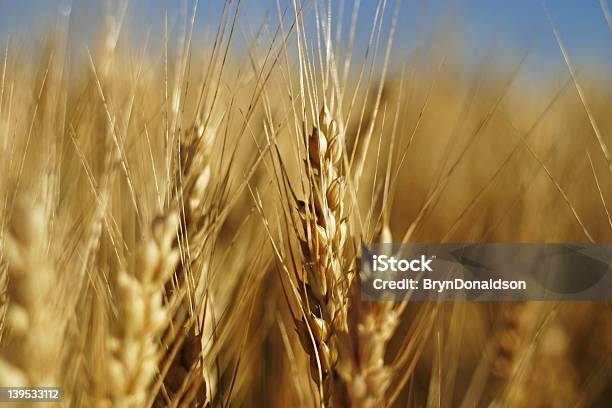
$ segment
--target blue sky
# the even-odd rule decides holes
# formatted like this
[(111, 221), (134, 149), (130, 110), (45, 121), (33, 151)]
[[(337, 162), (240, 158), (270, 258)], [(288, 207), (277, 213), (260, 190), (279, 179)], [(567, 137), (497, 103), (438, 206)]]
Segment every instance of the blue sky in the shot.
[[(559, 69), (563, 62), (540, 1), (516, 0), (507, 1), (463, 0), (403, 0), (400, 7), (399, 22), (395, 51), (398, 57), (409, 55), (416, 47), (425, 48), (438, 38), (444, 38), (446, 42), (456, 41), (466, 62), (475, 61), (492, 47), (499, 54), (514, 58), (536, 41), (531, 60), (541, 69)], [(575, 64), (588, 66), (607, 76), (612, 75), (612, 36), (604, 18), (599, 0), (549, 0), (547, 5)], [(86, 43), (92, 39), (97, 27), (103, 20), (103, 0), (0, 0), (0, 40), (4, 41), (9, 33), (12, 37), (35, 39), (43, 35), (45, 29), (60, 17), (62, 12), (71, 9), (73, 21), (87, 22), (73, 30), (72, 41)], [(191, 8), (191, 0), (131, 0), (129, 18), (131, 28), (137, 32), (151, 31), (153, 38), (161, 38), (161, 21), (166, 10), (171, 22), (176, 22), (181, 11), (181, 5)], [(275, 0), (242, 0), (242, 15), (248, 18), (252, 25), (256, 25), (269, 10), (276, 16)], [(375, 0), (362, 0), (358, 34), (359, 44), (363, 45), (367, 39), (376, 4)], [(198, 15), (199, 27), (207, 27), (207, 21), (214, 21), (220, 10), (220, 0), (201, 0)], [(394, 0), (389, 0), (388, 23), (392, 12)], [(205, 29), (201, 28), (195, 35), (205, 36)], [(352, 8), (353, 0), (346, 0), (348, 9)], [(340, 0), (333, 0), (335, 13)], [(282, 5), (288, 0), (280, 0)]]

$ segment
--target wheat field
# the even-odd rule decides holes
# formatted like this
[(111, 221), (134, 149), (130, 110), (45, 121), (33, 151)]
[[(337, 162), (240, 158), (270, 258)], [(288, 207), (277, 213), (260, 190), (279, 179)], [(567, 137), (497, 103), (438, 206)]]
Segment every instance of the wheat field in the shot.
[(483, 59), (475, 71), (465, 68), (452, 43), (453, 27), (443, 28), (428, 50), (401, 57), (396, 2), (379, 0), (366, 26), (358, 24), (359, 2), (344, 2), (341, 17), (327, 0), (276, 2), (263, 22), (250, 21), (239, 1), (223, 0), (219, 14), (207, 22), (196, 19), (198, 3), (186, 2), (179, 22), (165, 18), (144, 44), (130, 38), (127, 2), (111, 2), (93, 40), (75, 47), (69, 19), (58, 19), (33, 46), (23, 47), (16, 31), (0, 49), (0, 387), (54, 386), (62, 389), (61, 407), (305, 406), (354, 407), (604, 407), (612, 400), (612, 316), (609, 302), (361, 302), (358, 273), (362, 242), (605, 242), (612, 238), (611, 201), (612, 77), (591, 75), (575, 67), (552, 18), (548, 28), (566, 67), (544, 87), (523, 78), (530, 51), (511, 58)]

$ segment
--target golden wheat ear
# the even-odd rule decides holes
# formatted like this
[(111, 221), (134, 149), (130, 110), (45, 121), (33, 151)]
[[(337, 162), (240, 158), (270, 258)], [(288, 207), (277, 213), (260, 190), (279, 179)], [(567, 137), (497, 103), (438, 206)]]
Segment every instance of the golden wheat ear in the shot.
[(302, 271), (296, 271), (297, 286), (300, 290), (298, 302), (302, 305), (302, 318), (296, 322), (301, 342), (310, 359), (311, 376), (320, 387), (322, 403), (326, 404), (332, 400), (344, 400), (345, 390), (337, 372), (338, 357), (340, 353), (338, 336), (348, 332), (348, 307), (349, 293), (354, 274), (346, 271), (346, 263), (344, 256), (348, 232), (344, 203), (345, 180), (341, 173), (342, 136), (327, 107), (324, 106), (312, 131), (307, 137), (308, 158), (306, 164), (306, 177), (309, 185), (308, 202), (296, 202), (301, 223), (300, 242), (301, 254), (303, 258)]
[(42, 208), (17, 204), (14, 209), (9, 230), (5, 243), (4, 254), (8, 267), (8, 283), (7, 290), (9, 302), (6, 317), (7, 334), (3, 341), (0, 362), (0, 384), (4, 386), (58, 386), (61, 336), (58, 332), (59, 322), (53, 296), (57, 282), (55, 268), (47, 253), (47, 219)]
[(120, 271), (117, 280), (117, 296), (120, 309), (116, 335), (109, 339), (109, 357), (105, 381), (107, 392), (106, 398), (112, 406), (131, 407), (145, 406), (153, 380), (157, 370), (160, 336), (168, 323), (168, 312), (163, 300), (164, 286), (173, 274), (179, 259), (179, 254), (175, 242), (178, 226), (178, 216), (173, 213), (154, 221), (150, 232), (138, 253), (133, 271)]
[[(346, 386), (348, 397), (352, 405), (366, 408), (371, 407), (385, 406), (388, 402), (386, 398), (391, 382), (394, 367), (385, 362), (385, 355), (389, 341), (395, 332), (400, 320), (401, 310), (395, 302), (382, 301), (378, 302), (362, 302), (359, 298), (359, 288), (356, 284), (352, 291), (351, 314), (356, 318), (350, 319), (353, 324), (349, 330), (352, 339), (350, 352), (339, 364), (338, 371)], [(391, 243), (392, 238), (389, 226), (384, 226), (374, 236), (374, 242)]]
[(203, 370), (202, 332), (200, 328), (206, 307), (205, 296), (200, 290), (206, 278), (205, 274), (210, 260), (205, 250), (213, 239), (214, 219), (211, 209), (212, 195), (212, 178), (211, 151), (215, 142), (218, 124), (210, 124), (206, 127), (201, 125), (193, 126), (182, 134), (180, 154), (172, 187), (172, 201), (179, 206), (180, 222), (177, 246), (181, 259), (175, 266), (171, 278), (166, 285), (168, 297), (173, 305), (172, 313), (168, 318), (170, 322), (163, 341), (165, 352), (159, 363), (159, 369), (163, 382), (160, 386), (156, 398), (156, 406), (163, 406), (171, 402), (179, 404), (203, 403), (207, 396), (206, 383)]

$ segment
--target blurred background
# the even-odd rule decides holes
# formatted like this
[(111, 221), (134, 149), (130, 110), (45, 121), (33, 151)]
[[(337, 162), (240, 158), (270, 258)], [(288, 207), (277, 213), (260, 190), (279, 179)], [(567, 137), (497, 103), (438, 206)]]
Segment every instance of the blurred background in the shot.
[[(604, 0), (534, 2), (529, 0), (507, 1), (470, 0), (466, 1), (438, 0), (405, 0), (395, 4), (390, 3), (384, 12), (389, 15), (399, 8), (394, 62), (399, 63), (416, 52), (427, 52), (435, 41), (445, 41), (455, 50), (460, 46), (461, 52), (457, 54), (468, 67), (475, 68), (479, 60), (493, 48), (498, 56), (511, 57), (530, 48), (529, 67), (525, 72), (539, 74), (541, 80), (565, 70), (565, 66), (543, 9), (547, 6), (575, 65), (586, 69), (585, 74), (605, 76), (610, 74), (609, 68), (612, 61), (611, 31), (606, 19), (609, 8), (608, 2)], [(32, 40), (39, 38), (51, 27), (69, 16), (71, 25), (71, 43), (78, 48), (90, 43), (103, 28), (105, 11), (123, 3), (115, 0), (92, 1), (88, 0), (0, 0), (0, 39), (4, 42), (10, 36)], [(130, 0), (126, 16), (133, 40), (137, 43), (148, 35), (152, 44), (159, 44), (166, 14), (170, 28), (176, 28), (182, 15), (190, 14), (194, 3), (183, 0)], [(282, 11), (290, 2), (289, 0), (241, 0), (241, 21), (256, 26), (265, 19), (273, 27), (277, 20), (277, 5)], [(199, 1), (195, 40), (201, 40), (209, 34), (210, 24), (218, 19), (224, 2)], [(332, 13), (336, 19), (342, 13), (344, 30), (348, 32), (353, 5), (352, 1), (334, 1)], [(377, 2), (361, 0), (358, 27), (366, 27), (376, 13)], [(358, 29), (355, 41), (362, 46), (368, 42), (369, 29)], [(306, 14), (312, 13), (312, 7), (302, 1)]]

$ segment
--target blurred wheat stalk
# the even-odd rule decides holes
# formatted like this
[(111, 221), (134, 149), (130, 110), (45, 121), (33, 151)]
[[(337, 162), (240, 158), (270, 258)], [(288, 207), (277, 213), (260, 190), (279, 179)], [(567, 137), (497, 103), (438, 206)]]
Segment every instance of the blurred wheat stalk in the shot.
[[(0, 273), (2, 284), (0, 386), (62, 386), (64, 406), (356, 406), (596, 406), (610, 397), (609, 379), (612, 332), (607, 304), (556, 305), (532, 303), (506, 305), (371, 303), (359, 301), (359, 262), (361, 242), (606, 240), (610, 235), (605, 137), (612, 129), (604, 113), (610, 110), (610, 83), (598, 83), (602, 95), (591, 103), (564, 49), (570, 73), (554, 95), (537, 95), (547, 101), (544, 107), (529, 102), (533, 92), (514, 83), (524, 62), (498, 68), (494, 80), (464, 81), (465, 75), (443, 59), (413, 63), (409, 69), (390, 74), (398, 14), (384, 0), (378, 3), (363, 59), (354, 46), (359, 3), (354, 4), (348, 30), (331, 13), (331, 2), (293, 3), (277, 10), (278, 21), (252, 33), (235, 2), (225, 1), (211, 46), (195, 47), (196, 4), (174, 38), (166, 20), (161, 53), (154, 58), (134, 47), (123, 35), (125, 7), (109, 14), (104, 35), (86, 51), (85, 63), (71, 63), (67, 24), (59, 24), (37, 54), (21, 55), (9, 41), (0, 63)], [(233, 46), (240, 32), (248, 46)]]

